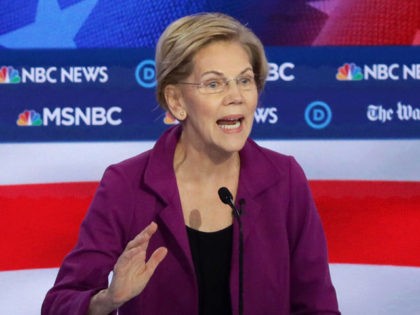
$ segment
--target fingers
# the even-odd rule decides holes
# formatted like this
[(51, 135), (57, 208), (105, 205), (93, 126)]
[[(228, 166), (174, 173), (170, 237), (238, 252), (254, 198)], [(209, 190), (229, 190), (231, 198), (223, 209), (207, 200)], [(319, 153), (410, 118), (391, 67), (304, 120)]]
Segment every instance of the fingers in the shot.
[(128, 250), (127, 249), (121, 254), (116, 263), (114, 266), (114, 273), (119, 273), (124, 272), (129, 268), (131, 268), (131, 266), (137, 266), (136, 268), (140, 267), (145, 265), (146, 252), (140, 248), (136, 247)]
[(149, 241), (151, 237), (157, 230), (157, 224), (154, 222), (152, 222), (142, 231), (132, 240), (127, 244), (126, 249), (127, 250), (129, 250), (135, 247), (142, 247), (145, 251), (146, 249)]
[(168, 252), (167, 248), (163, 247), (159, 247), (161, 248), (156, 249), (151, 256), (146, 264), (146, 272), (148, 273), (149, 277), (151, 277), (157, 267), (162, 261), (166, 256)]
[[(147, 226), (132, 240), (128, 243), (123, 253), (120, 257), (123, 262), (126, 263), (135, 261), (140, 264), (139, 257), (142, 261), (144, 266), (146, 263), (145, 258), (145, 254), (147, 250), (150, 240), (153, 235), (157, 230), (158, 226), (155, 222), (152, 222)], [(149, 268), (155, 269), (157, 266), (163, 259), (166, 255), (168, 249), (161, 247), (156, 250), (149, 259), (150, 264)]]
[(124, 251), (118, 260), (119, 260), (118, 266), (118, 270), (124, 269), (133, 264), (137, 266), (137, 268), (143, 269), (147, 274), (151, 276), (156, 268), (165, 257), (168, 251), (166, 248), (162, 247), (159, 248), (154, 251), (146, 263), (146, 253), (149, 242), (154, 233), (157, 231), (157, 224), (154, 222), (152, 222), (132, 240), (128, 243)]
[(158, 266), (166, 256), (168, 252), (167, 248), (163, 247), (160, 247), (154, 251), (148, 260), (146, 262), (146, 252), (150, 239), (157, 230), (157, 225), (153, 222), (127, 244), (126, 248), (119, 258), (114, 266), (114, 273), (109, 287), (109, 291), (114, 302), (121, 304), (142, 292), (144, 288), (147, 284)]
[(145, 261), (146, 254), (145, 250), (142, 249), (138, 247), (137, 247), (130, 249), (123, 252), (123, 253), (120, 257), (124, 259), (124, 260), (128, 262), (133, 261)]

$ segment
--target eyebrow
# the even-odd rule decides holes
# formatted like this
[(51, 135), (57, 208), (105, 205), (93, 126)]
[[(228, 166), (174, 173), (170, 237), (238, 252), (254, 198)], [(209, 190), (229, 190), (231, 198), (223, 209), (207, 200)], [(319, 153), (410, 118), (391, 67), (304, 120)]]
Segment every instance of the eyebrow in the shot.
[[(209, 70), (211, 71), (207, 71), (200, 75), (201, 79), (203, 77), (210, 74), (214, 74), (220, 76), (225, 76), (225, 74), (221, 72), (214, 70)], [(248, 67), (246, 68), (239, 73), (238, 76), (243, 74), (247, 72), (248, 71), (252, 71), (254, 70), (250, 67)]]

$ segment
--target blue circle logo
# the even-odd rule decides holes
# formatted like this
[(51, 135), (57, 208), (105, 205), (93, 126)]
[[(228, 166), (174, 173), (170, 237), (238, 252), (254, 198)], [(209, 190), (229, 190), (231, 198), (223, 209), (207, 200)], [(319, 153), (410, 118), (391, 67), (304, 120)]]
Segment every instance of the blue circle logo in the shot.
[(329, 125), (331, 121), (332, 117), (332, 112), (328, 104), (324, 102), (320, 101), (314, 101), (308, 105), (305, 111), (305, 119), (307, 124), (311, 127), (315, 129), (322, 129)]
[(135, 75), (137, 83), (141, 86), (145, 88), (153, 88), (156, 86), (155, 69), (155, 62), (152, 60), (143, 60), (143, 61), (139, 63), (135, 71)]

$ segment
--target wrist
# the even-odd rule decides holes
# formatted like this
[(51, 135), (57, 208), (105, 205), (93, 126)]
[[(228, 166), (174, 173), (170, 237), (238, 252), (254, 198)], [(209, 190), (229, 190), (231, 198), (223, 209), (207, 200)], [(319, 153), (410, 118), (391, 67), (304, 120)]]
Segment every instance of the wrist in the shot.
[(116, 303), (110, 298), (108, 289), (103, 289), (93, 296), (90, 301), (88, 314), (91, 315), (106, 315), (111, 313), (117, 309), (120, 305), (121, 304)]

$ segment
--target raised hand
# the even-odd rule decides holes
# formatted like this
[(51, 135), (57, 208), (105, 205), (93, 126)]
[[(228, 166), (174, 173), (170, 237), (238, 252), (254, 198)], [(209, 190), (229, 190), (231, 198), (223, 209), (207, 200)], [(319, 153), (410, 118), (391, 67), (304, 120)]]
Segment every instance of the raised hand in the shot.
[(167, 249), (163, 247), (157, 248), (146, 262), (146, 251), (150, 240), (152, 236), (157, 230), (157, 224), (152, 222), (132, 240), (128, 243), (125, 249), (118, 259), (114, 267), (112, 279), (108, 288), (100, 292), (92, 298), (89, 308), (89, 314), (107, 314), (142, 292), (159, 264), (165, 257), (167, 253)]

